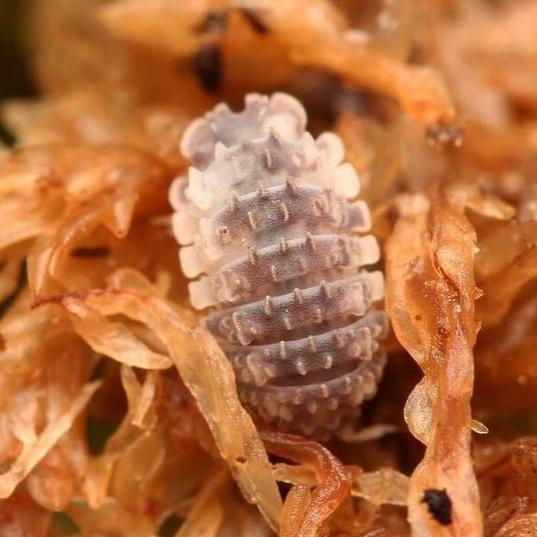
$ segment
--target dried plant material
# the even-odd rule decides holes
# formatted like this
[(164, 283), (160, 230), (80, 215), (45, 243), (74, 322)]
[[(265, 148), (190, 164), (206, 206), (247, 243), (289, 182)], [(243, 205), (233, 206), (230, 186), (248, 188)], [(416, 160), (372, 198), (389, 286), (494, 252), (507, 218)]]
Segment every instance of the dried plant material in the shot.
[(301, 526), (306, 514), (308, 506), (311, 500), (311, 494), (310, 487), (303, 485), (294, 485), (289, 491), (284, 505), (282, 511), (282, 521), (280, 527), (280, 535), (285, 536), (291, 536), (300, 535)]
[[(276, 527), (280, 516), (281, 502), (275, 481), (270, 471), (266, 454), (259, 442), (259, 438), (251, 420), (238, 401), (233, 373), (225, 357), (214, 341), (203, 331), (196, 333), (196, 344), (200, 346), (208, 363), (202, 368), (199, 362), (195, 366), (197, 373), (186, 368), (193, 368), (194, 356), (189, 364), (179, 359), (181, 346), (173, 347), (172, 357), (184, 381), (190, 388), (205, 416), (223, 456), (228, 463), (247, 500), (257, 504), (271, 526)], [(219, 389), (213, 388), (213, 395), (209, 386), (219, 383)], [(185, 332), (182, 337), (188, 337)]]
[(142, 429), (148, 429), (152, 427), (155, 417), (152, 412), (153, 408), (152, 406), (156, 393), (156, 389), (157, 377), (155, 372), (148, 372), (144, 384), (140, 385), (132, 369), (126, 366), (122, 366), (121, 373), (121, 378), (127, 397), (129, 405), (132, 409), (131, 424)]
[[(384, 468), (371, 472), (364, 472), (356, 466), (346, 466), (346, 470), (351, 487), (351, 496), (365, 498), (374, 505), (379, 506), (384, 504), (397, 505), (406, 505), (408, 492), (408, 477), (389, 468)], [(291, 484), (312, 487), (320, 484), (318, 478), (313, 469), (305, 465), (293, 466), (278, 462), (274, 467), (274, 474), (278, 480)]]
[(198, 535), (201, 537), (213, 537), (217, 535), (219, 527), (222, 523), (224, 516), (222, 501), (224, 491), (229, 483), (229, 476), (225, 470), (221, 468), (216, 470), (212, 478), (208, 480), (197, 496), (188, 517), (174, 537), (188, 537), (191, 535)]
[[(72, 313), (74, 305), (82, 305), (96, 312), (105, 323), (102, 328), (109, 331), (111, 322), (106, 316), (124, 315), (151, 328), (166, 346), (171, 360), (177, 367), (183, 380), (192, 392), (214, 435), (222, 455), (229, 465), (249, 501), (255, 502), (272, 525), (276, 527), (281, 505), (275, 481), (271, 474), (266, 456), (252, 422), (238, 401), (233, 372), (229, 363), (217, 345), (203, 329), (195, 327), (195, 317), (190, 313), (184, 312), (182, 321), (177, 311), (164, 301), (158, 298), (158, 292), (140, 275), (126, 271), (116, 273), (110, 278), (110, 288), (73, 296), (67, 295), (59, 300)], [(123, 332), (112, 357), (123, 363), (128, 363), (131, 345), (125, 345), (125, 333)], [(92, 330), (93, 317), (78, 317), (79, 329)]]
[(1, 216), (7, 224), (0, 235), (0, 247), (7, 248), (38, 237), (29, 260), (29, 271), (34, 293), (38, 296), (45, 292), (50, 279), (54, 279), (54, 273), (61, 270), (62, 263), (75, 243), (102, 226), (118, 237), (125, 236), (140, 200), (144, 200), (144, 211), (153, 210), (164, 203), (164, 199), (158, 193), (158, 185), (168, 182), (168, 171), (160, 162), (128, 148), (99, 149), (90, 147), (58, 145), (47, 148), (39, 147), (18, 151), (1, 165), (2, 182), (0, 188), (0, 195), (9, 201), (2, 206)]
[(348, 159), (358, 172), (363, 183), (362, 195), (373, 207), (381, 201), (394, 194), (394, 190), (397, 186), (396, 176), (400, 172), (402, 164), (402, 150), (397, 130), (393, 127), (386, 129), (369, 120), (353, 115), (348, 112), (340, 115), (335, 131), (342, 139), (346, 148)]
[(268, 449), (273, 453), (310, 468), (314, 471), (319, 485), (311, 491), (311, 495), (303, 487), (296, 488), (291, 497), (285, 511), (286, 518), (282, 523), (282, 527), (286, 528), (287, 534), (281, 533), (285, 537), (297, 536), (304, 537), (314, 537), (323, 523), (349, 495), (350, 485), (344, 468), (338, 460), (325, 448), (316, 442), (297, 436), (280, 433), (267, 433), (262, 437)]
[(497, 391), (493, 406), (497, 409), (502, 407), (507, 414), (531, 411), (532, 394), (537, 380), (535, 368), (535, 324), (537, 320), (537, 304), (533, 292), (522, 293), (508, 312), (497, 325), (484, 330), (481, 340), (477, 348), (477, 364), (484, 389)]
[[(85, 531), (119, 531), (127, 525), (131, 532), (142, 535), (154, 533), (163, 517), (191, 499), (192, 494), (207, 475), (207, 458), (193, 444), (177, 445), (169, 438), (165, 429), (158, 423), (154, 408), (148, 407), (156, 396), (156, 372), (148, 372), (144, 382), (140, 384), (131, 368), (121, 366), (121, 378), (127, 397), (128, 411), (118, 428), (108, 439), (102, 453), (91, 460), (84, 484), (84, 502), (77, 502), (69, 508), (69, 513)], [(102, 513), (95, 518), (94, 513)], [(176, 480), (182, 484), (177, 487)]]
[(41, 460), (32, 471), (26, 480), (26, 487), (32, 498), (41, 506), (51, 511), (56, 512), (64, 511), (68, 506), (72, 498), (82, 490), (87, 468), (87, 454), (84, 433), (84, 425), (83, 420), (79, 419), (73, 425), (50, 450)]
[(277, 7), (266, 0), (238, 0), (237, 4), (262, 13), (265, 21), (275, 35), (285, 46), (294, 61), (300, 64), (318, 66), (332, 71), (343, 76), (350, 81), (371, 90), (386, 94), (398, 101), (407, 113), (422, 123), (429, 124), (453, 121), (454, 111), (450, 103), (449, 94), (436, 73), (430, 69), (414, 67), (403, 64), (373, 49), (362, 34), (350, 32), (347, 22), (331, 3), (325, 0), (316, 0), (312, 2), (304, 17), (298, 18), (293, 15), (300, 9), (300, 3), (295, 0), (286, 0), (278, 3)]
[[(77, 338), (65, 317), (44, 308), (38, 311), (29, 309), (30, 302), (28, 292), (24, 292), (14, 303), (2, 319), (2, 364), (0, 368), (0, 383), (2, 395), (0, 399), (0, 425), (2, 440), (1, 464), (5, 471), (2, 480), (6, 495), (28, 475), (27, 486), (32, 499), (47, 509), (63, 509), (72, 496), (80, 487), (87, 460), (83, 429), (80, 420), (75, 420), (97, 385), (86, 385), (91, 364), (91, 354)], [(64, 345), (68, 345), (69, 351), (62, 351)]]
[[(408, 400), (404, 413), (410, 428), (427, 447), (424, 458), (411, 476), (409, 490), (409, 519), (416, 537), (437, 533), (439, 523), (446, 526), (446, 535), (480, 535), (482, 530), (477, 487), (472, 478), (470, 447), (471, 416), (469, 400), (472, 393), (473, 375), (473, 348), (477, 329), (474, 317), (475, 286), (472, 269), (475, 250), (475, 235), (463, 212), (466, 200), (465, 191), (456, 185), (445, 185), (435, 192), (429, 211), (401, 218), (387, 244), (387, 261), (392, 278), (388, 281), (387, 306), (397, 337), (422, 368), (425, 376)], [(431, 515), (423, 501), (425, 490), (446, 490), (454, 513), (447, 524)]]
[[(150, 370), (143, 385), (139, 384), (132, 369), (122, 364), (121, 371), (121, 381), (127, 397), (128, 411), (120, 426), (108, 440), (102, 454), (90, 461), (89, 470), (84, 483), (84, 491), (89, 505), (92, 509), (101, 508), (106, 502), (109, 489), (113, 485), (112, 480), (121, 470), (121, 465), (125, 463), (131, 453), (138, 451), (152, 451), (152, 458), (145, 466), (145, 480), (152, 472), (147, 470), (153, 465), (158, 465), (162, 456), (161, 449), (153, 434), (155, 418), (149, 407), (155, 395), (155, 375)], [(137, 487), (144, 486), (142, 475), (138, 475), (136, 479)], [(125, 506), (125, 496), (131, 492), (126, 487), (122, 499)]]
[[(219, 24), (223, 24), (224, 16), (223, 11), (231, 3), (225, 0), (203, 0), (196, 2), (185, 2), (161, 0), (150, 2), (143, 0), (123, 0), (103, 7), (100, 14), (106, 25), (113, 29), (114, 33), (137, 42), (150, 43), (152, 47), (170, 49), (173, 53), (185, 56), (194, 53), (198, 46), (206, 40), (205, 28), (218, 32)], [(214, 14), (209, 20), (209, 13)]]
[(53, 422), (47, 425), (39, 435), (33, 430), (17, 429), (16, 435), (23, 445), (20, 454), (8, 470), (0, 474), (0, 497), (5, 498), (10, 496), (15, 488), (31, 471), (37, 464), (72, 425), (76, 417), (82, 410), (99, 386), (98, 381), (87, 385), (82, 388), (78, 397), (74, 400), (70, 409)]
[(51, 521), (51, 513), (35, 503), (24, 490), (17, 490), (7, 499), (0, 501), (0, 532), (4, 535), (8, 536), (13, 535), (31, 535), (37, 537), (46, 537), (50, 535)]
[[(305, 17), (297, 18), (292, 15), (302, 8), (295, 0), (287, 0), (274, 5), (263, 0), (204, 2), (190, 5), (177, 2), (149, 3), (143, 0), (128, 0), (107, 6), (102, 11), (103, 20), (115, 33), (128, 39), (183, 56), (192, 54), (205, 43), (222, 38), (224, 51), (241, 55), (242, 62), (253, 62), (247, 51), (254, 51), (269, 68), (259, 72), (259, 78), (272, 77), (282, 62), (281, 56), (286, 53), (295, 64), (320, 67), (341, 75), (360, 86), (389, 95), (398, 101), (408, 114), (425, 124), (431, 124), (453, 121), (454, 113), (448, 94), (437, 73), (428, 68), (409, 66), (379, 51), (382, 47), (375, 47), (368, 38), (358, 39), (359, 32), (353, 32), (343, 14), (328, 1), (318, 0), (310, 3)], [(257, 16), (267, 30), (253, 39), (241, 32), (241, 27), (249, 23), (234, 13), (235, 8)], [(278, 59), (263, 55), (267, 39), (282, 49)], [(205, 31), (204, 21), (214, 21), (214, 32)], [(229, 70), (234, 73), (238, 66), (231, 65)], [(361, 65), (362, 69), (354, 69), (353, 65)], [(280, 78), (291, 74), (282, 72)], [(249, 76), (245, 71), (243, 78)]]
[(149, 520), (147, 516), (136, 516), (115, 499), (116, 498), (108, 498), (100, 507), (91, 509), (82, 501), (73, 501), (68, 511), (69, 518), (82, 530), (81, 535), (94, 534), (103, 534), (123, 531), (134, 537), (144, 537), (150, 535), (154, 528), (154, 524)]
[(513, 520), (506, 523), (495, 535), (495, 537), (516, 537), (524, 535), (533, 535), (537, 530), (537, 515), (533, 514), (518, 517)]
[(130, 330), (124, 323), (116, 322), (111, 322), (98, 312), (88, 307), (78, 298), (66, 297), (63, 301), (64, 306), (72, 315), (74, 328), (85, 341), (97, 352), (101, 353), (127, 365), (147, 369), (165, 369), (171, 366), (171, 361), (166, 355), (153, 351)]
[[(203, 111), (212, 103), (202, 90), (191, 72), (178, 73), (177, 59), (172, 55), (161, 56), (152, 50), (129, 46), (114, 38), (100, 21), (98, 10), (105, 2), (93, 2), (86, 0), (75, 0), (68, 2), (38, 0), (33, 3), (29, 15), (32, 31), (31, 39), (36, 52), (34, 60), (39, 86), (47, 92), (48, 99), (38, 101), (38, 109), (30, 107), (21, 113), (27, 116), (38, 115), (34, 131), (44, 131), (55, 140), (72, 141), (73, 130), (78, 140), (94, 143), (103, 140), (103, 134), (110, 142), (110, 135), (120, 137), (128, 133), (129, 143), (142, 134), (139, 130), (146, 113), (137, 113), (149, 105), (162, 102), (163, 95), (167, 103), (177, 105), (190, 117)], [(53, 116), (42, 125), (40, 120), (43, 114)], [(151, 75), (147, 76), (146, 70), (150, 65)], [(64, 59), (61, 63), (56, 61), (59, 56)], [(26, 135), (31, 135), (29, 129), (25, 129)], [(28, 126), (28, 120), (22, 121)]]
[(388, 468), (386, 468), (373, 472), (360, 472), (353, 484), (353, 495), (365, 498), (372, 503), (377, 505), (386, 504), (405, 506), (407, 504), (408, 488), (408, 477), (398, 472), (392, 470)]
[[(35, 3), (27, 19), (32, 29), (30, 38), (36, 50), (35, 69), (40, 86), (53, 93), (62, 93), (89, 83), (114, 86), (120, 81), (117, 76), (118, 72), (125, 64), (125, 54), (115, 41), (97, 25), (94, 13), (95, 5), (85, 0), (75, 0), (70, 3), (41, 1)], [(54, 61), (58, 54), (63, 55), (64, 62)], [(73, 32), (82, 25), (87, 32)], [(101, 58), (107, 58), (108, 62), (103, 62)], [(45, 41), (48, 46), (41, 46)]]
[[(496, 99), (512, 100), (523, 106), (535, 108), (536, 104), (534, 88), (535, 78), (533, 71), (537, 58), (537, 48), (529, 36), (537, 20), (537, 10), (533, 2), (525, 0), (501, 6), (495, 9), (485, 7), (467, 10), (464, 22), (451, 30), (448, 40), (463, 51), (460, 52), (470, 59), (473, 70), (469, 77), (475, 83), (496, 92)], [(473, 105), (483, 107), (486, 102)], [(477, 61), (470, 58), (481, 58)], [(471, 25), (472, 31), (468, 31)], [(506, 62), (507, 57), (510, 61)]]
[[(32, 101), (26, 100), (10, 100), (1, 107), (1, 115), (6, 126), (24, 145), (36, 145), (56, 143), (125, 144), (148, 153), (154, 153), (165, 160), (170, 167), (179, 168), (184, 165), (184, 161), (176, 149), (177, 140), (191, 118), (189, 112), (175, 105), (160, 106), (154, 105), (145, 105), (134, 112), (132, 103), (123, 99), (112, 102), (92, 87), (83, 91), (74, 92), (60, 98), (52, 96), (45, 100)], [(79, 111), (84, 109), (84, 117), (80, 118)]]
[[(479, 305), (479, 316), (485, 325), (490, 326), (498, 323), (508, 311), (511, 305), (524, 286), (534, 280), (537, 274), (536, 269), (536, 252), (535, 247), (537, 236), (535, 226), (522, 226), (515, 222), (511, 222), (505, 226), (509, 236), (505, 242), (505, 250), (501, 253), (506, 257), (511, 255), (510, 259), (505, 259), (504, 266), (497, 272), (482, 279), (479, 283), (484, 295), (483, 300)], [(495, 247), (494, 241), (489, 239), (487, 246), (491, 249)], [(494, 258), (498, 259), (499, 255), (494, 253)]]
[[(261, 537), (335, 534), (362, 537), (512, 537), (537, 532), (535, 388), (537, 384), (536, 173), (537, 129), (535, 4), (528, 0), (513, 2), (440, 2), (324, 0), (166, 0), (32, 0), (26, 22), (10, 21), (11, 28), (27, 27), (31, 53), (26, 66), (39, 95), (0, 103), (3, 125), (14, 138), (13, 147), (0, 146), (0, 351), (0, 481), (7, 496), (0, 504), (0, 534), (61, 537), (67, 524), (72, 535)], [(185, 131), (188, 153), (197, 167), (223, 152), (213, 142), (223, 135), (232, 141), (244, 94), (289, 93), (302, 104), (289, 108), (288, 132), (303, 124), (305, 109), (312, 136), (331, 129), (342, 139), (346, 159), (356, 168), (379, 246), (388, 285), (388, 310), (394, 329), (386, 340), (387, 362), (378, 393), (340, 439), (321, 444), (284, 436), (247, 414), (238, 397), (233, 367), (188, 304), (188, 283), (179, 263), (166, 191), (181, 191), (189, 174), (179, 143)], [(229, 102), (233, 128), (186, 127), (219, 102)], [(202, 205), (230, 190), (217, 180), (211, 189), (198, 189)], [(243, 161), (217, 177), (233, 181), (245, 166)], [(355, 196), (357, 182), (348, 175), (337, 186)], [(188, 236), (187, 215), (180, 211), (175, 231)], [(252, 177), (266, 176), (263, 162), (252, 166)], [(273, 409), (279, 401), (259, 402)]]
[[(236, 88), (260, 88), (287, 82), (296, 70), (290, 59), (286, 59), (285, 50), (278, 43), (255, 10), (234, 6), (230, 0), (214, 0), (198, 2), (148, 2), (144, 0), (126, 0), (104, 6), (100, 11), (100, 19), (113, 35), (123, 38), (127, 42), (157, 50), (167, 57), (190, 61), (190, 74), (196, 77), (198, 87), (212, 93), (221, 89), (224, 84)], [(185, 89), (184, 85), (177, 90), (183, 93)], [(203, 94), (195, 99), (203, 101)]]
[[(167, 170), (158, 162), (146, 161), (147, 168), (140, 163), (138, 159), (146, 160), (145, 156), (128, 149), (116, 151), (118, 160), (106, 158), (100, 151), (102, 167), (98, 166), (95, 160), (97, 156), (86, 149), (81, 149), (80, 159), (92, 167), (86, 172), (81, 161), (67, 162), (67, 170), (47, 170), (48, 175), (43, 178), (34, 178), (46, 182), (56, 175), (69, 177), (70, 180), (65, 186), (65, 195), (72, 199), (73, 203), (68, 205), (49, 237), (45, 234), (34, 246), (33, 254), (29, 259), (29, 278), (32, 283), (34, 294), (38, 297), (45, 292), (48, 278), (54, 278), (54, 274), (61, 270), (62, 263), (74, 242), (84, 237), (101, 225), (107, 228), (118, 238), (126, 235), (140, 199), (144, 199), (144, 210), (159, 206), (163, 201), (155, 194), (157, 186), (167, 180)], [(35, 166), (44, 167), (51, 157), (45, 153), (42, 157), (45, 162), (40, 162), (40, 155), (35, 156)], [(76, 169), (76, 173), (69, 176), (69, 165)], [(65, 148), (70, 159), (73, 153)], [(61, 162), (61, 157), (56, 156), (55, 162)], [(109, 196), (109, 190), (115, 191), (115, 195)], [(103, 197), (104, 191), (108, 194), (104, 201)]]

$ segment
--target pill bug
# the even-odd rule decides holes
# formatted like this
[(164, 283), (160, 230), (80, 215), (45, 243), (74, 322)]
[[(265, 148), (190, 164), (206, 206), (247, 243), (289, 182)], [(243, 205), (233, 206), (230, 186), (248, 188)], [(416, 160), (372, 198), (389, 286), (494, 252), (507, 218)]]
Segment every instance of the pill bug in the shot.
[(221, 345), (234, 368), (241, 401), (255, 417), (277, 428), (320, 438), (332, 436), (358, 417), (360, 404), (374, 395), (385, 364), (385, 355), (378, 341), (387, 333), (386, 314), (373, 305), (383, 298), (383, 274), (361, 268), (378, 262), (380, 253), (376, 238), (365, 234), (370, 228), (369, 210), (363, 201), (349, 202), (359, 194), (359, 180), (351, 164), (345, 162), (342, 141), (329, 131), (314, 139), (306, 130), (306, 114), (299, 101), (287, 94), (277, 93), (270, 97), (253, 94), (246, 96), (244, 110), (234, 114), (225, 103), (190, 124), (180, 143), (181, 153), (193, 164), (186, 179), (175, 179), (170, 189), (173, 232), (181, 246), (179, 257), (184, 275), (195, 280), (189, 283), (190, 299), (196, 309), (210, 308), (204, 324)]

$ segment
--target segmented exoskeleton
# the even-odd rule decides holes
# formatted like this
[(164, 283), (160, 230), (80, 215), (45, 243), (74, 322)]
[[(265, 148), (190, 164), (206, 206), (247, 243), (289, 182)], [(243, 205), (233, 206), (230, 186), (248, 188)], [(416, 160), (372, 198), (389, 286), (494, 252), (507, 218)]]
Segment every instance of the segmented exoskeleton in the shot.
[(377, 262), (381, 253), (373, 235), (362, 235), (370, 229), (370, 214), (364, 201), (348, 202), (359, 194), (359, 180), (351, 164), (343, 163), (344, 149), (338, 136), (327, 131), (315, 140), (306, 130), (306, 114), (300, 103), (288, 94), (278, 93), (270, 97), (253, 94), (246, 97), (244, 110), (235, 114), (223, 103), (188, 127), (181, 141), (181, 151), (192, 163), (187, 180), (177, 178), (170, 190), (174, 234), (181, 245), (180, 262), (186, 277), (197, 279), (189, 283), (191, 302), (197, 309), (212, 308), (204, 322), (227, 354), (235, 370), (240, 397), (251, 413), (280, 429), (325, 438), (358, 415), (360, 402), (374, 396), (386, 359), (378, 341), (388, 329), (385, 314), (371, 306), (383, 298), (383, 273), (359, 269)]

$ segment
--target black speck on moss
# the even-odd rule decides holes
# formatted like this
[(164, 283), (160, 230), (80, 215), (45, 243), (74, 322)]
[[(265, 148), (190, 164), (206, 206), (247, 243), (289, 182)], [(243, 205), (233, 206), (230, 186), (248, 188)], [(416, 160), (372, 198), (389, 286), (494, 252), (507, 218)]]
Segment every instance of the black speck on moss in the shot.
[(429, 512), (436, 521), (443, 525), (450, 525), (452, 522), (452, 503), (447, 493), (446, 489), (438, 490), (440, 489), (426, 489), (421, 502), (427, 505)]

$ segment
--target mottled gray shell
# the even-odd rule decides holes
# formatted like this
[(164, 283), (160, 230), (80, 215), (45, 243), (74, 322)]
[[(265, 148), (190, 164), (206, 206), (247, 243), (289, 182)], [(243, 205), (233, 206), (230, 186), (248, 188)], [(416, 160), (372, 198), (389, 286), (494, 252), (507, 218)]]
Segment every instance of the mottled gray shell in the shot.
[(181, 141), (181, 152), (196, 166), (189, 169), (187, 179), (176, 179), (170, 189), (170, 201), (174, 209), (173, 231), (181, 246), (180, 262), (186, 277), (196, 278), (189, 286), (192, 305), (199, 309), (212, 308), (204, 323), (221, 344), (235, 369), (241, 400), (253, 414), (280, 429), (326, 438), (357, 417), (360, 403), (374, 395), (386, 360), (378, 341), (387, 333), (386, 315), (373, 306), (383, 298), (383, 275), (361, 268), (378, 262), (380, 254), (376, 238), (362, 234), (370, 229), (369, 211), (364, 201), (349, 202), (359, 194), (359, 180), (351, 164), (343, 162), (344, 148), (335, 133), (325, 133), (315, 139), (305, 130), (306, 114), (299, 101), (279, 92), (270, 97), (253, 94), (246, 97), (244, 110), (235, 114), (223, 103), (188, 127)]

